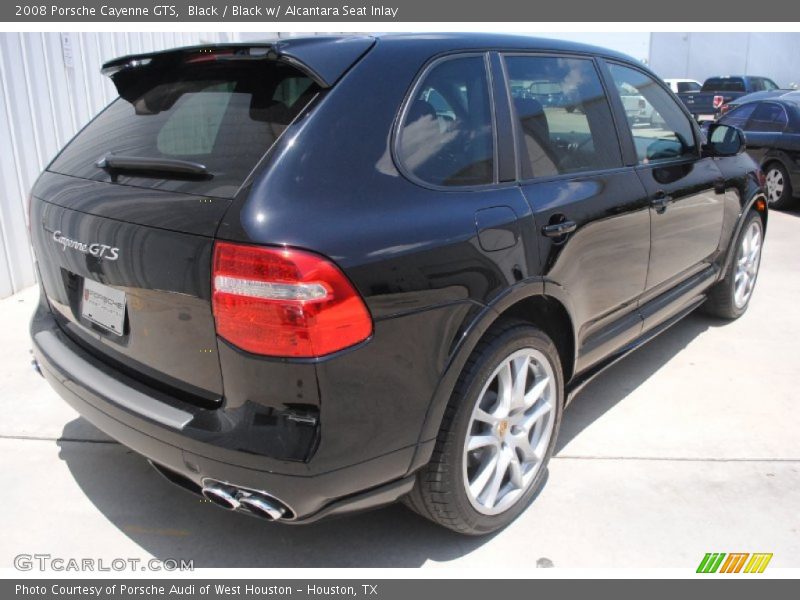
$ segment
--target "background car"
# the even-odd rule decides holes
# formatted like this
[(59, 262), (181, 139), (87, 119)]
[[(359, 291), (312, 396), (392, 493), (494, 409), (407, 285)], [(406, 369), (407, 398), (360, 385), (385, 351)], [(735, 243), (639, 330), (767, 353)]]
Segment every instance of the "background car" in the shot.
[(641, 124), (652, 124), (655, 113), (653, 107), (637, 89), (627, 84), (623, 84), (617, 87), (628, 119), (632, 125)]
[(753, 92), (778, 90), (778, 85), (770, 79), (765, 77), (740, 75), (742, 76), (718, 76), (707, 78), (699, 92), (678, 93), (678, 97), (682, 100), (692, 114), (699, 122), (712, 121), (716, 119), (722, 106), (740, 97)]
[(751, 93), (732, 100), (722, 105), (718, 112), (718, 118), (741, 105), (750, 102), (763, 100), (780, 97), (788, 93), (793, 93), (793, 90), (785, 89), (775, 89), (777, 90), (760, 91)]
[(670, 88), (675, 93), (685, 93), (700, 92), (702, 85), (699, 81), (691, 79), (673, 78), (668, 78), (663, 80)]
[(780, 97), (767, 100), (746, 103), (731, 111), (720, 119), (720, 123), (737, 127), (745, 132), (747, 151), (762, 167), (766, 177), (767, 196), (770, 207), (778, 209), (789, 208), (797, 204), (797, 196), (800, 191), (800, 93), (793, 92)]

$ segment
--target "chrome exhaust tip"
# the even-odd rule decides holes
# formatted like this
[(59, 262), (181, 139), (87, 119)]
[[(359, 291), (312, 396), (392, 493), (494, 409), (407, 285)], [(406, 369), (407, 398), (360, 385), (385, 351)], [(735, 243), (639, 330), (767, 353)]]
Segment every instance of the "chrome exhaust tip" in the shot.
[(235, 510), (240, 508), (240, 502), (237, 496), (237, 491), (235, 488), (218, 484), (213, 484), (202, 487), (201, 494), (209, 501), (223, 508), (230, 510)]
[(240, 505), (248, 510), (252, 513), (260, 517), (270, 520), (277, 520), (282, 518), (286, 513), (286, 509), (275, 501), (265, 496), (257, 494), (250, 494), (239, 498)]

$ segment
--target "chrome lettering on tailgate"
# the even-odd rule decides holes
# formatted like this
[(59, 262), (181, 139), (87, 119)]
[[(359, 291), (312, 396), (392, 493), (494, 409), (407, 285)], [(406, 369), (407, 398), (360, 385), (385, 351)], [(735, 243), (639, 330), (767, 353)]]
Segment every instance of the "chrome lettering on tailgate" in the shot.
[(60, 230), (53, 232), (53, 240), (57, 243), (61, 245), (64, 251), (70, 249), (102, 259), (114, 261), (119, 258), (119, 249), (99, 242), (89, 243), (79, 241), (63, 236)]

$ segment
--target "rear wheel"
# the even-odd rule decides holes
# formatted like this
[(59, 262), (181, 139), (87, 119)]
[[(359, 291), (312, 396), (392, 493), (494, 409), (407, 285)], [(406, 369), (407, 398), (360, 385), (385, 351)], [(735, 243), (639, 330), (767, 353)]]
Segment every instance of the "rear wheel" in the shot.
[(765, 172), (767, 199), (770, 207), (776, 209), (785, 209), (790, 207), (793, 202), (793, 192), (790, 179), (786, 170), (779, 162), (773, 162), (766, 167)]
[(726, 272), (725, 278), (712, 289), (704, 306), (706, 312), (715, 316), (728, 319), (736, 319), (746, 311), (754, 289), (760, 265), (763, 236), (763, 224), (759, 214), (754, 211), (750, 211), (735, 242), (736, 246), (735, 254)]
[(446, 411), (431, 462), (418, 472), (416, 485), (406, 501), (412, 509), (435, 522), (458, 532), (474, 535), (489, 533), (505, 526), (520, 514), (543, 484), (547, 464), (553, 451), (563, 404), (563, 382), (558, 354), (552, 341), (541, 330), (519, 321), (506, 321), (490, 330), (474, 351), (463, 371)]

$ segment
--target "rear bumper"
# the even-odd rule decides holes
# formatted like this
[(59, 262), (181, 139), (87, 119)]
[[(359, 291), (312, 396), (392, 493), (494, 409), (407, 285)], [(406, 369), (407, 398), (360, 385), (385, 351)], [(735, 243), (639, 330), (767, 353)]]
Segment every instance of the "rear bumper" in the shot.
[[(266, 492), (291, 508), (297, 522), (310, 522), (325, 516), (370, 508), (394, 501), (409, 491), (414, 482), (408, 468), (418, 447), (412, 446), (361, 462), (358, 456), (346, 457), (342, 466), (314, 473), (311, 463), (277, 460), (238, 451), (230, 447), (230, 438), (202, 428), (208, 421), (208, 410), (184, 405), (113, 370), (84, 351), (61, 331), (48, 309), (43, 305), (32, 318), (31, 329), (34, 356), (43, 375), (59, 395), (93, 425), (110, 436), (188, 483), (187, 488), (198, 490), (206, 478)], [(216, 439), (224, 439), (225, 446), (215, 445)]]

